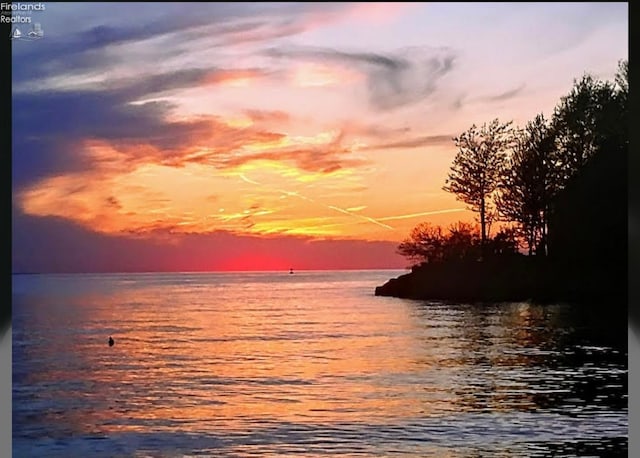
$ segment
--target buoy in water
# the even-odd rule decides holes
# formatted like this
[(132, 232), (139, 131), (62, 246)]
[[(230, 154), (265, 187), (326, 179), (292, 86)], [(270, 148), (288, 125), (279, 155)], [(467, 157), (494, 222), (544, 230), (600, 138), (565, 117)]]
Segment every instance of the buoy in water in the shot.
[(111, 348), (114, 344), (115, 343), (113, 338), (110, 335), (108, 342), (108, 343)]

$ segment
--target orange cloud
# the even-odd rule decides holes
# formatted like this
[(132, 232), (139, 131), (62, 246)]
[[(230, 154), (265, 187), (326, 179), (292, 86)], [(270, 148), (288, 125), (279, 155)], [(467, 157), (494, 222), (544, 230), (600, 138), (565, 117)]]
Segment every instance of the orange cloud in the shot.
[[(253, 186), (248, 190), (242, 190), (242, 179), (230, 184), (229, 179), (238, 177), (238, 171), (259, 170), (269, 183), (282, 183), (286, 187), (324, 180), (327, 189), (338, 183), (347, 171), (364, 163), (362, 159), (352, 157), (351, 150), (340, 133), (324, 132), (312, 137), (298, 137), (256, 128), (252, 126), (240, 127), (221, 118), (199, 118), (209, 129), (198, 128), (187, 144), (169, 144), (164, 149), (162, 138), (155, 139), (157, 144), (141, 143), (139, 139), (114, 141), (88, 139), (78, 144), (78, 155), (91, 166), (85, 170), (44, 179), (28, 187), (16, 197), (24, 212), (31, 215), (63, 217), (100, 232), (151, 235), (158, 233), (205, 233), (222, 230), (241, 233), (274, 233), (327, 235), (326, 231), (306, 226), (304, 220), (310, 210), (302, 201), (281, 200), (288, 191), (271, 191)], [(275, 228), (265, 222), (275, 216), (276, 220), (289, 221), (287, 228)], [(289, 195), (297, 195), (294, 189)]]
[(250, 118), (254, 123), (276, 123), (280, 125), (287, 123), (291, 120), (291, 116), (287, 113), (283, 111), (279, 110), (264, 110), (248, 109), (250, 110), (245, 110), (244, 114)]
[[(271, 189), (251, 180), (245, 180), (251, 187), (243, 187), (242, 180), (230, 181), (231, 175), (217, 174), (210, 166), (192, 163), (179, 168), (164, 165), (147, 163), (138, 165), (135, 169), (123, 173), (85, 172), (46, 179), (16, 196), (24, 212), (31, 215), (60, 217), (74, 221), (95, 231), (108, 234), (124, 234), (155, 237), (170, 234), (208, 233), (222, 230), (242, 234), (292, 234), (313, 236), (340, 235), (335, 231), (329, 231), (310, 223), (315, 218), (308, 215), (319, 214), (323, 217), (332, 216), (331, 207), (314, 201), (297, 192), (277, 189), (281, 186), (294, 189), (288, 177), (263, 171), (262, 175), (271, 183), (283, 183)], [(340, 177), (328, 177), (325, 184), (330, 189), (332, 181), (339, 185)], [(284, 193), (301, 198), (285, 200), (280, 198)]]
[(302, 87), (315, 87), (334, 86), (348, 84), (362, 79), (362, 76), (357, 72), (338, 66), (321, 63), (305, 62), (296, 65), (293, 70), (292, 77), (292, 81), (295, 86)]
[(216, 70), (205, 76), (202, 81), (203, 84), (209, 84), (224, 85), (236, 87), (245, 87), (257, 80), (265, 77), (267, 75), (265, 71), (258, 69), (239, 69), (235, 70)]
[[(105, 138), (88, 138), (72, 145), (75, 157), (87, 164), (86, 168), (44, 179), (25, 188), (15, 199), (28, 215), (61, 217), (106, 234), (127, 234), (142, 237), (166, 237), (172, 234), (206, 234), (218, 231), (265, 236), (283, 234), (325, 238), (358, 238), (368, 240), (397, 240), (403, 237), (412, 218), (431, 214), (420, 212), (413, 203), (399, 205), (364, 185), (366, 176), (379, 176), (360, 141), (352, 136), (354, 132), (377, 137), (386, 132), (396, 135), (405, 130), (357, 127), (320, 131), (308, 136), (282, 132), (282, 123), (290, 122), (291, 116), (285, 111), (243, 110), (236, 115), (163, 118), (156, 128), (150, 125), (142, 138), (134, 128), (129, 136)], [(358, 189), (359, 197), (353, 200), (353, 189)]]

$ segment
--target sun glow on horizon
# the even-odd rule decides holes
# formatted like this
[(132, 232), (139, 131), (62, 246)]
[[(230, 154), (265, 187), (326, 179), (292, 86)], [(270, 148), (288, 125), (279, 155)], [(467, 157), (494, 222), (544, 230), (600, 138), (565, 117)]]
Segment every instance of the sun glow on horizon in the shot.
[[(613, 70), (618, 60), (628, 55), (628, 13), (623, 6), (591, 4), (485, 5), (465, 6), (433, 3), (279, 4), (209, 3), (173, 21), (176, 5), (157, 5), (151, 19), (132, 5), (110, 10), (92, 4), (70, 5), (60, 3), (44, 12), (50, 24), (66, 24), (64, 39), (53, 36), (34, 47), (15, 41), (12, 50), (13, 94), (13, 202), (24, 221), (56, 218), (60, 226), (109, 246), (110, 235), (161, 243), (216, 234), (232, 246), (240, 240), (347, 240), (351, 251), (361, 242), (382, 241), (391, 264), (399, 262), (394, 247), (418, 224), (425, 221), (445, 227), (457, 221), (474, 221), (475, 215), (442, 188), (457, 150), (452, 138), (472, 126), (497, 117), (521, 124), (539, 113), (549, 113), (582, 72)], [(338, 264), (328, 253), (317, 255)]]

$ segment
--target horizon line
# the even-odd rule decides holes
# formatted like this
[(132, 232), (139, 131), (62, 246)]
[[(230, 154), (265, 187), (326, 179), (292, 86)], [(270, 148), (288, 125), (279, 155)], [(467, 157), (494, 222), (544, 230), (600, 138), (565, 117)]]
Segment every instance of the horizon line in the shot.
[[(156, 271), (150, 270), (122, 271), (72, 271), (50, 272), (12, 272), (11, 275), (76, 275), (99, 274), (179, 274), (210, 273), (283, 273), (281, 272), (289, 273), (290, 268), (277, 270), (270, 269), (238, 270), (181, 270), (177, 271), (165, 270), (160, 270)], [(325, 269), (297, 269), (293, 268), (293, 272), (317, 272), (340, 271), (387, 271), (408, 270), (412, 267), (391, 267), (369, 268), (343, 268), (333, 269), (329, 268)]]

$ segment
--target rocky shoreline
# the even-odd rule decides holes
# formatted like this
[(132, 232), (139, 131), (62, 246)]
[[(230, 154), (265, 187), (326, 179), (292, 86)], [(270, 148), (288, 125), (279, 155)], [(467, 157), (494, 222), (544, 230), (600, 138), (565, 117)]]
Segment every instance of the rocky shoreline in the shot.
[(499, 262), (453, 262), (433, 265), (427, 264), (414, 267), (412, 272), (390, 280), (383, 285), (375, 288), (375, 295), (414, 299), (433, 300), (448, 300), (474, 302), (530, 301), (541, 302), (552, 301), (560, 295), (546, 274), (543, 266), (536, 260), (522, 256), (511, 259), (506, 263), (504, 259)]
[(625, 279), (602, 269), (581, 269), (567, 270), (561, 265), (555, 265), (548, 261), (523, 256), (519, 256), (507, 261), (503, 259), (483, 262), (455, 262), (431, 265), (427, 264), (414, 267), (411, 272), (389, 280), (384, 284), (375, 288), (375, 295), (420, 300), (436, 300), (466, 302), (504, 302), (525, 301), (542, 304), (563, 302), (584, 305), (608, 304), (616, 308), (625, 308), (627, 303), (626, 296)]

